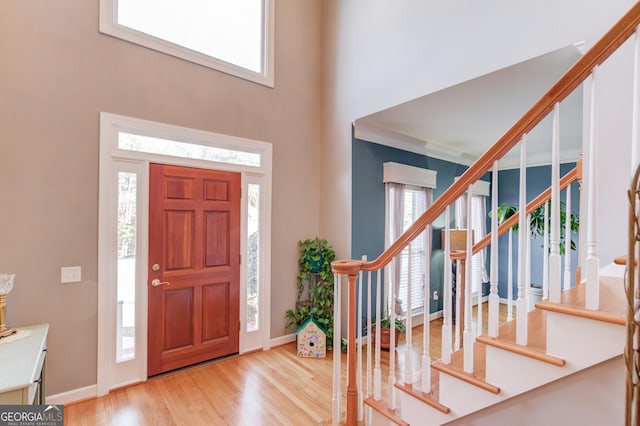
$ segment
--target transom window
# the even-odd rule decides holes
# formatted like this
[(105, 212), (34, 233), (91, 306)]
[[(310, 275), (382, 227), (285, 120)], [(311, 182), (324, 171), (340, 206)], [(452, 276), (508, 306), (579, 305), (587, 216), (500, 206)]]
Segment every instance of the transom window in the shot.
[(272, 66), (273, 51), (272, 46), (273, 0), (101, 0), (100, 31), (107, 34), (234, 75), (273, 87)]

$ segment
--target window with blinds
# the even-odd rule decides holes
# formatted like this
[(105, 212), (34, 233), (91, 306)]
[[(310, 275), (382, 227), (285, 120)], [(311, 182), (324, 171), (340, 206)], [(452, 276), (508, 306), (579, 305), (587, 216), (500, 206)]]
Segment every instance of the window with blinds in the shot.
[[(399, 297), (402, 301), (405, 309), (408, 305), (407, 289), (409, 288), (409, 277), (411, 277), (411, 312), (422, 311), (424, 306), (425, 270), (425, 236), (423, 232), (411, 245), (411, 269), (409, 272), (409, 247), (405, 248), (401, 255), (401, 267)], [(404, 190), (404, 206), (403, 229), (405, 232), (424, 211), (426, 204), (426, 199), (425, 192), (420, 188), (406, 186)]]

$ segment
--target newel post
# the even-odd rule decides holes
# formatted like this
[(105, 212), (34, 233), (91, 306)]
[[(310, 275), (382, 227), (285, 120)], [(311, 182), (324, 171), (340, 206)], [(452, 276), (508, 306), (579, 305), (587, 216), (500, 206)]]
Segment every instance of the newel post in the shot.
[[(347, 275), (348, 279), (348, 359), (347, 374), (348, 380), (346, 394), (347, 405), (346, 422), (347, 426), (353, 426), (357, 425), (358, 419), (358, 391), (356, 383), (356, 357), (357, 353), (356, 348), (356, 282), (358, 274), (361, 269), (361, 261), (341, 260), (332, 262), (332, 269), (335, 274)], [(340, 348), (334, 348), (334, 350), (340, 350)]]

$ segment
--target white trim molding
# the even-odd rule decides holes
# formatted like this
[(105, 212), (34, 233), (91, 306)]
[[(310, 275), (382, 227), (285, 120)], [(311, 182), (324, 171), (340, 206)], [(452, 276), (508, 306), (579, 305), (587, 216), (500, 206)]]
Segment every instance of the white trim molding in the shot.
[[(98, 274), (98, 343), (97, 382), (94, 395), (101, 396), (107, 394), (111, 389), (147, 380), (147, 336), (148, 226), (149, 166), (151, 162), (170, 165), (228, 171), (240, 173), (244, 195), (248, 184), (260, 185), (260, 201), (258, 217), (260, 251), (258, 269), (260, 278), (259, 297), (259, 326), (257, 331), (247, 331), (246, 322), (247, 310), (243, 299), (240, 303), (240, 353), (262, 348), (267, 349), (271, 347), (270, 333), (271, 247), (272, 145), (266, 142), (252, 140), (122, 116), (102, 112), (100, 118), (99, 222)], [(134, 173), (138, 176), (136, 222), (136, 253), (135, 358), (118, 364), (115, 360), (116, 346), (115, 318), (117, 297), (117, 212), (118, 172)], [(182, 141), (213, 147), (260, 154), (260, 164), (256, 166), (188, 158), (122, 149), (118, 145), (120, 133), (148, 136), (177, 142)], [(248, 197), (243, 196), (241, 211), (241, 247), (243, 260), (248, 258), (247, 238)], [(241, 294), (246, 296), (247, 274), (241, 272)]]
[[(490, 194), (490, 182), (488, 181), (478, 180), (472, 186), (471, 191), (473, 196), (484, 196), (488, 197)], [(459, 178), (459, 176), (454, 178), (454, 181), (457, 181)]]
[(97, 395), (97, 385), (93, 385), (87, 386), (56, 394), (47, 396), (45, 403), (51, 405), (61, 405), (77, 402), (88, 399), (95, 398)]
[(383, 182), (386, 183), (391, 182), (435, 189), (436, 187), (436, 182), (437, 172), (432, 170), (422, 168), (393, 162), (385, 162), (383, 165)]

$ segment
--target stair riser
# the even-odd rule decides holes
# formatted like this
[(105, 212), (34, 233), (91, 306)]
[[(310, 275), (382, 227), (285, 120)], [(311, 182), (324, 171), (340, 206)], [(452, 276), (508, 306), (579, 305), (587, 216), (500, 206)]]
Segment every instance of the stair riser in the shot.
[(375, 426), (398, 426), (393, 422), (383, 415), (379, 413), (375, 410), (371, 410), (372, 412), (372, 425)]
[(450, 414), (444, 414), (425, 404), (421, 401), (406, 393), (398, 389), (398, 396), (400, 403), (401, 411), (403, 420), (407, 421), (411, 425), (439, 425), (450, 421), (457, 417)]
[[(504, 398), (499, 394), (494, 394), (444, 373), (440, 373), (440, 402), (451, 409), (454, 416), (458, 417), (496, 403)], [(460, 395), (464, 395), (463, 399)]]
[(547, 353), (567, 359), (567, 368), (572, 371), (578, 370), (609, 359), (622, 353), (624, 349), (626, 331), (624, 326), (556, 313), (547, 312)]
[(486, 382), (499, 384), (501, 390), (500, 395), (504, 398), (509, 398), (564, 376), (571, 372), (564, 367), (559, 367), (534, 359), (498, 348), (487, 346), (486, 365)]

